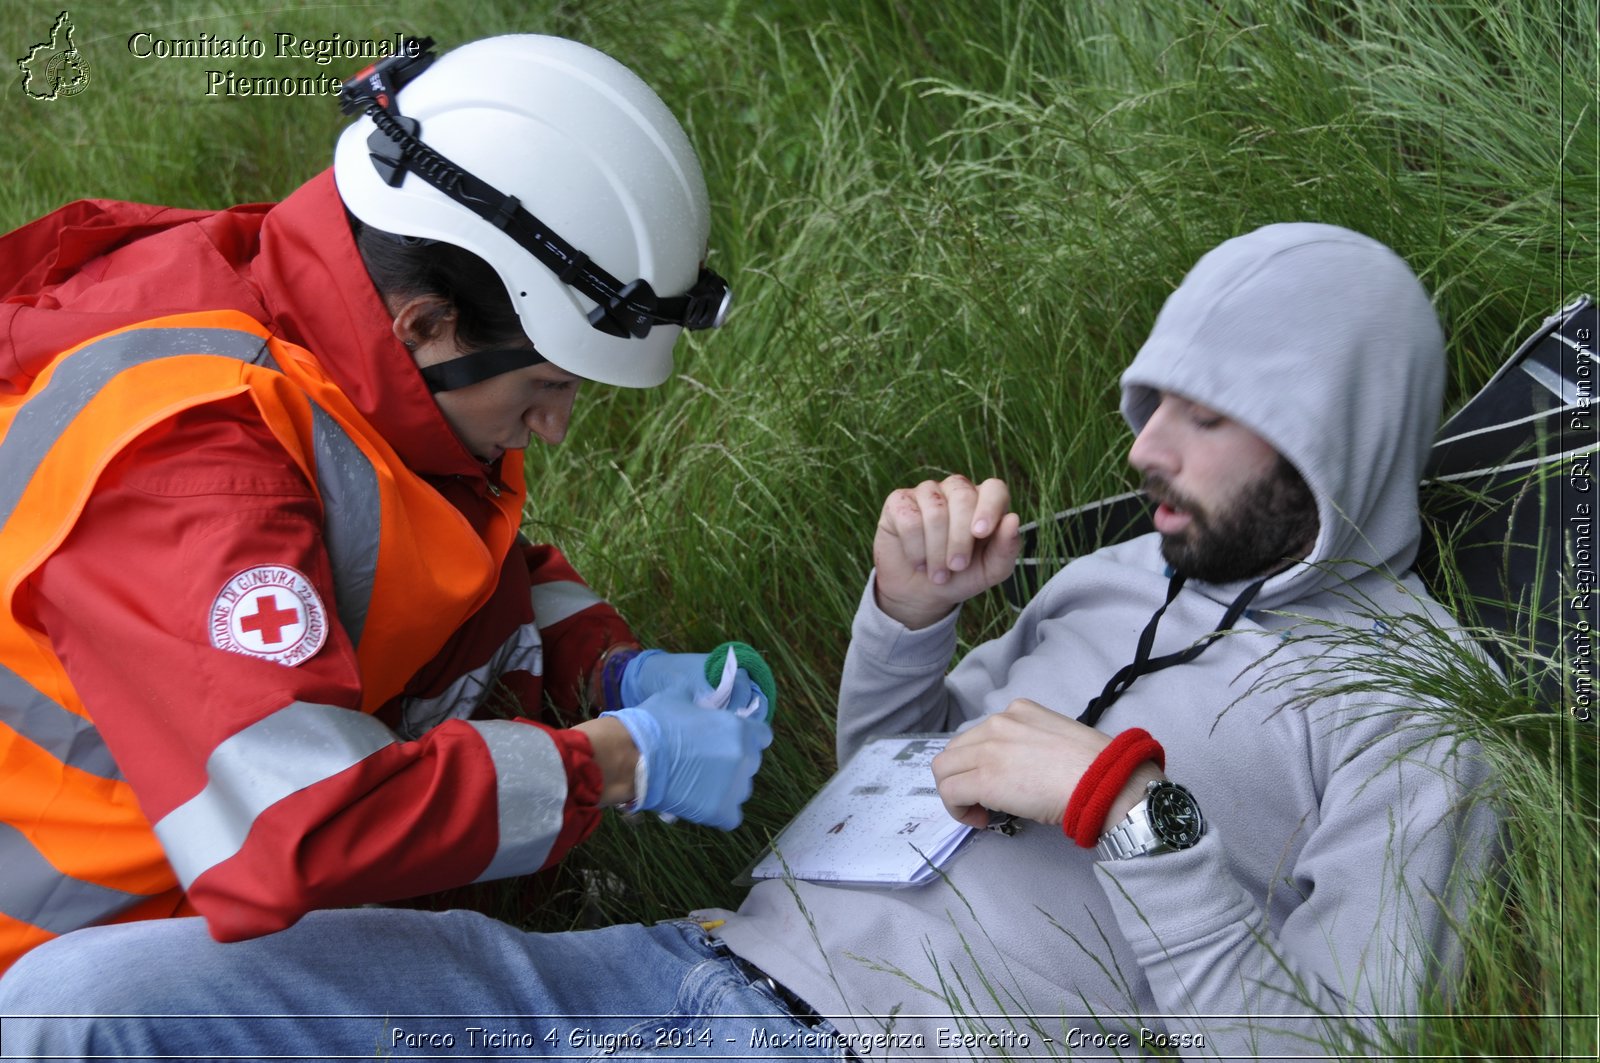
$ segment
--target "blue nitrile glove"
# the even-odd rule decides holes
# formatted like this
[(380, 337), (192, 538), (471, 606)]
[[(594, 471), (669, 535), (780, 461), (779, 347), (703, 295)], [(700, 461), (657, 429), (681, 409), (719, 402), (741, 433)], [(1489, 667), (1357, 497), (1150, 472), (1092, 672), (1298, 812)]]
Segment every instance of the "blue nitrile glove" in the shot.
[(709, 707), (730, 709), (742, 715), (756, 716), (770, 722), (777, 700), (772, 672), (757, 652), (743, 643), (724, 643), (708, 654), (672, 654), (659, 650), (644, 650), (625, 660), (616, 690), (618, 705), (622, 707), (638, 705), (653, 694), (674, 689), (687, 691), (697, 703)]
[(603, 713), (623, 723), (639, 752), (643, 793), (636, 793), (633, 810), (656, 811), (664, 817), (678, 817), (730, 831), (742, 822), (742, 805), (751, 793), (763, 750), (772, 743), (772, 729), (760, 718), (700, 706), (681, 689), (664, 691), (644, 699), (639, 705)]

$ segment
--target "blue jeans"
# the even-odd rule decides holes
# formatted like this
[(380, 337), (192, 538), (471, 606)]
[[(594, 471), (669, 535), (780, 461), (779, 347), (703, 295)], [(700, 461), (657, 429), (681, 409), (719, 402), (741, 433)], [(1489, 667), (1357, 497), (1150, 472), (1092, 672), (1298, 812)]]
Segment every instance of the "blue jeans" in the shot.
[(837, 1032), (826, 1020), (798, 1020), (765, 985), (755, 984), (690, 921), (556, 934), (528, 934), (477, 913), (356, 909), (313, 913), (288, 930), (252, 941), (214, 943), (199, 919), (161, 920), (79, 930), (30, 952), (0, 982), (0, 1057), (91, 1058), (154, 1056), (213, 1059), (461, 1057), (599, 1059), (843, 1059)]

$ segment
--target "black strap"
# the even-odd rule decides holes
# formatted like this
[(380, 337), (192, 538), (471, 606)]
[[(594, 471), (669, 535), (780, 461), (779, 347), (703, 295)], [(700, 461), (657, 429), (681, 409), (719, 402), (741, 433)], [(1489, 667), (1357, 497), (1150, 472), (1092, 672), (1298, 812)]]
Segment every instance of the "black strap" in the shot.
[(1134, 660), (1114, 674), (1099, 694), (1089, 702), (1078, 720), (1092, 728), (1105, 712), (1140, 676), (1193, 660), (1233, 626), (1270, 577), (1264, 577), (1245, 588), (1235, 599), (1212, 632), (1184, 650), (1151, 659), (1149, 655), (1162, 617), (1185, 583), (1186, 576), (1176, 572), (1170, 580), (1165, 601), (1152, 616), (1139, 637)]
[(460, 389), (505, 373), (541, 364), (547, 360), (534, 348), (514, 348), (485, 350), (471, 353), (456, 359), (420, 368), (421, 374), (431, 393)]

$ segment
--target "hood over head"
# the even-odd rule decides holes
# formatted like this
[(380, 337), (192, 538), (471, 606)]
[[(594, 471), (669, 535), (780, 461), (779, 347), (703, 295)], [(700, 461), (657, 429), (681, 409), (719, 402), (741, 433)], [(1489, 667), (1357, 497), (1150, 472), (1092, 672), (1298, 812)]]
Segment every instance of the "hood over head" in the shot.
[(1201, 258), (1164, 305), (1149, 337), (1122, 377), (1122, 414), (1136, 434), (1152, 415), (1160, 392), (1171, 392), (1210, 408), (1250, 429), (1267, 441), (1300, 472), (1316, 498), (1321, 530), (1309, 557), (1268, 580), (1252, 606), (1283, 606), (1378, 566), (1398, 577), (1411, 566), (1420, 540), (1417, 488), (1440, 420), (1445, 375), (1442, 330), (1427, 294), (1408, 266), (1392, 250), (1361, 234), (1323, 223), (1273, 224), (1225, 242)]

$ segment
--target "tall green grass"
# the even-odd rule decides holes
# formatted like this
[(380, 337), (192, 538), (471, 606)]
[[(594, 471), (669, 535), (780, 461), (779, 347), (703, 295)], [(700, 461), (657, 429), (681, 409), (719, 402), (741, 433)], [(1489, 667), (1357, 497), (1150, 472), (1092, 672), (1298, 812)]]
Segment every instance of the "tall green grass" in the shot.
[[(612, 873), (630, 888), (595, 892), (588, 909), (615, 918), (655, 918), (739, 898), (729, 879), (831, 770), (833, 697), (879, 505), (889, 489), (953, 471), (1006, 477), (1025, 519), (1126, 488), (1126, 431), (1116, 414), (1116, 383), (1167, 294), (1202, 252), (1229, 236), (1275, 220), (1321, 220), (1364, 231), (1396, 248), (1424, 278), (1449, 332), (1453, 403), (1470, 395), (1535, 321), (1581, 291), (1599, 290), (1595, 0), (1394, 2), (935, 3), (912, 0), (594, 0), (521, 4), (432, 2), (393, 5), (75, 4), (71, 9), (94, 79), (83, 95), (44, 105), (5, 94), (10, 146), (0, 157), (0, 226), (9, 227), (75, 196), (103, 196), (208, 206), (279, 197), (323, 165), (341, 122), (331, 101), (204, 98), (200, 61), (134, 61), (124, 45), (131, 32), (385, 36), (396, 29), (434, 34), (446, 45), (493, 32), (531, 30), (576, 36), (632, 64), (683, 118), (704, 162), (714, 204), (713, 263), (733, 280), (739, 307), (725, 330), (683, 340), (675, 379), (651, 393), (587, 389), (565, 447), (529, 453), (529, 532), (558, 543), (654, 644), (695, 649), (738, 636), (766, 652), (782, 683), (780, 730), (741, 831), (725, 836), (681, 826), (609, 823), (567, 873), (573, 890)], [(1592, 1050), (1594, 1022), (1559, 1018), (1599, 1012), (1593, 733), (1485, 688), (1463, 713), (1480, 720), (1511, 800), (1511, 902), (1473, 916), (1467, 991), (1441, 1012), (1546, 1018), (1438, 1021), (1437, 1049), (1502, 1058)], [(0, 7), (0, 37), (13, 57), (46, 33), (56, 9)], [(961, 635), (969, 643), (1001, 630), (1008, 617), (996, 599), (966, 609)], [(307, 75), (330, 68), (273, 60), (236, 65), (242, 73)]]

